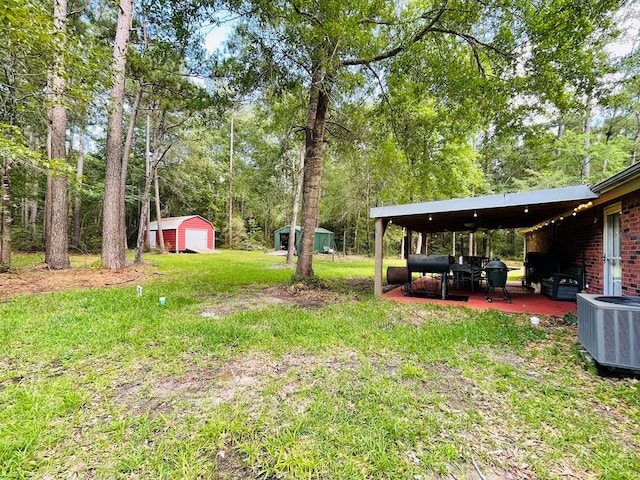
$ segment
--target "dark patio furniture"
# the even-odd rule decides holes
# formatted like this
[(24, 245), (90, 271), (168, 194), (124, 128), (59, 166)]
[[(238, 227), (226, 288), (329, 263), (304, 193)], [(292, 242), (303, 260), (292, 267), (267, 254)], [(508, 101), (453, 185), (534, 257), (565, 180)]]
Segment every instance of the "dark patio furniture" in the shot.
[(453, 274), (454, 285), (456, 289), (469, 288), (474, 291), (476, 287), (482, 288), (482, 282), (486, 280), (484, 273), (484, 269), (489, 260), (488, 257), (478, 256), (463, 256), (463, 264), (453, 264), (451, 267)]
[(574, 266), (568, 266), (561, 269), (563, 271), (554, 273), (551, 277), (541, 280), (541, 293), (555, 300), (567, 300), (576, 301), (576, 296), (583, 288), (583, 268)]
[(537, 252), (528, 252), (526, 255), (524, 264), (525, 270), (525, 277), (523, 281), (523, 286), (529, 288), (530, 288), (532, 283), (538, 283), (542, 281), (542, 279), (547, 278), (552, 275), (553, 269), (551, 255), (547, 253)]

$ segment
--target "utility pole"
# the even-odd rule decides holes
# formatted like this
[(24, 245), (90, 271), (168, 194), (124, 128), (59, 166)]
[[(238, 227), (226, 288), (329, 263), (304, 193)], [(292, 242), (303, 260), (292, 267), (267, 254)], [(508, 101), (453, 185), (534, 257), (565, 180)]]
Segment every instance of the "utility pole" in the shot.
[[(150, 113), (148, 110), (146, 117), (146, 122), (145, 155), (145, 178), (149, 178), (151, 175), (151, 157), (150, 138), (151, 124)], [(151, 249), (151, 242), (150, 238), (151, 234), (150, 229), (151, 215), (150, 210), (150, 195), (147, 201), (147, 214), (145, 220), (146, 242), (145, 242), (147, 249)]]
[(234, 120), (232, 114), (231, 118), (230, 139), (229, 171), (229, 191), (228, 214), (228, 242), (229, 250), (233, 248), (232, 226), (233, 204), (233, 166), (234, 144)]

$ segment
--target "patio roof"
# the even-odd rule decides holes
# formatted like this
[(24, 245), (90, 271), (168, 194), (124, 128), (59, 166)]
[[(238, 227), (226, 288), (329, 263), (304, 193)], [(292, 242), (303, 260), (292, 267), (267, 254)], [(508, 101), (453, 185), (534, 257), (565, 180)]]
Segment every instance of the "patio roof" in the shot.
[(370, 217), (374, 219), (383, 219), (416, 232), (431, 233), (447, 231), (475, 231), (479, 229), (520, 228), (528, 228), (557, 217), (568, 214), (578, 207), (599, 197), (586, 184), (568, 187), (513, 193), (427, 202), (392, 206), (376, 207), (371, 209)]

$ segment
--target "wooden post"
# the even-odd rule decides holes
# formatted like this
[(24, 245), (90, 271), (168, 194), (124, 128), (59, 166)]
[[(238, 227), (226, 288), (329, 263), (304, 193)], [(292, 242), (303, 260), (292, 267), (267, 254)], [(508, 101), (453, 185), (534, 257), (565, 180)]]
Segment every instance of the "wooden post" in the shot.
[(388, 220), (380, 218), (375, 219), (375, 265), (374, 288), (374, 293), (375, 297), (381, 297), (383, 293), (382, 289), (383, 275), (383, 257), (384, 235)]

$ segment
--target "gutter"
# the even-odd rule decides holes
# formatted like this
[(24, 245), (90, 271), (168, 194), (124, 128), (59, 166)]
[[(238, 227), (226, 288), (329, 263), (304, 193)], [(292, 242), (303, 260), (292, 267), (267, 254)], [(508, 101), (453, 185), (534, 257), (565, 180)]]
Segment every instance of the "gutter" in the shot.
[(640, 162), (639, 162), (602, 181), (590, 186), (591, 190), (595, 193), (602, 194), (620, 186), (624, 183), (634, 180), (636, 177), (640, 177)]

